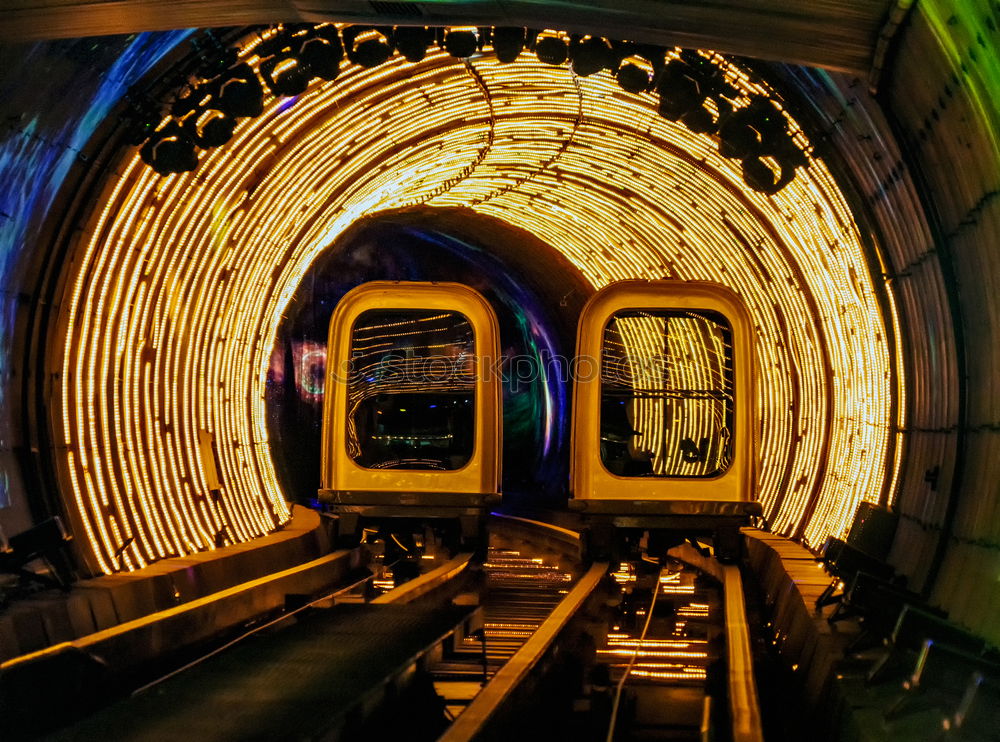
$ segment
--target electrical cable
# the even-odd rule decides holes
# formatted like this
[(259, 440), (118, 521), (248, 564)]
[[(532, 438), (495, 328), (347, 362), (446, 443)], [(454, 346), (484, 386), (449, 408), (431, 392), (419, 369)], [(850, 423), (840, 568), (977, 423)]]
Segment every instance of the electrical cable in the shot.
[(648, 630), (654, 612), (656, 601), (660, 591), (660, 580), (664, 570), (662, 566), (657, 574), (652, 597), (644, 626), (638, 641), (636, 644), (629, 662), (617, 685), (612, 703), (611, 715), (606, 742), (612, 742), (617, 720), (617, 716), (622, 690), (627, 678), (633, 667)]

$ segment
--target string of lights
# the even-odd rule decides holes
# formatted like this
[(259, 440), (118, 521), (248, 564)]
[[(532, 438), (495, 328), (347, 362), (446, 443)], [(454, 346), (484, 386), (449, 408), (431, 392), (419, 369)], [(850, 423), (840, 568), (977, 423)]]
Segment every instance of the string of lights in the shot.
[[(408, 205), (467, 207), (530, 231), (567, 257), (594, 287), (629, 278), (702, 279), (731, 286), (746, 302), (757, 327), (762, 469), (759, 494), (774, 527), (789, 533), (811, 512), (805, 535), (812, 542), (843, 530), (860, 499), (877, 500), (886, 475), (893, 389), (885, 330), (859, 238), (843, 197), (822, 161), (807, 155), (796, 176), (773, 194), (747, 187), (742, 160), (720, 154), (718, 137), (661, 115), (662, 95), (653, 89), (630, 93), (611, 74), (582, 75), (578, 55), (571, 69), (504, 46), (462, 60), (429, 43), (418, 62), (396, 53), (373, 65), (388, 37), (368, 31), (344, 43), (345, 62), (333, 79), (314, 78), (297, 93), (263, 91), (259, 113), (239, 118), (227, 143), (195, 151), (196, 169), (162, 175), (143, 164), (149, 147), (126, 151), (79, 236), (60, 307), (61, 409), (53, 424), (66, 449), (61, 472), (71, 508), (93, 549), (95, 570), (110, 572), (247, 539), (271, 530), (290, 516), (271, 463), (263, 394), (278, 323), (310, 263), (359, 217)], [(709, 52), (697, 53), (715, 68), (737, 110), (763, 98), (781, 110), (772, 92), (733, 63)], [(270, 32), (246, 40), (233, 64), (254, 76), (283, 76), (290, 67), (262, 65), (275, 55)], [(213, 498), (203, 470), (204, 456), (215, 456), (222, 490)], [(787, 133), (800, 153), (809, 152), (806, 136), (787, 116)], [(210, 433), (211, 451), (198, 444), (201, 432)], [(682, 54), (670, 49), (664, 66)], [(572, 50), (573, 39), (554, 32)]]

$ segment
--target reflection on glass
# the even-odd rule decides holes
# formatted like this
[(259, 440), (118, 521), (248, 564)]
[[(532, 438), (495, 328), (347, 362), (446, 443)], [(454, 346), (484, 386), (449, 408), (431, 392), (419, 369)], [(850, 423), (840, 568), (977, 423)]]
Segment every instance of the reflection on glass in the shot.
[(474, 442), (475, 358), (474, 332), (467, 318), (457, 312), (422, 310), (368, 310), (358, 317), (352, 330), (350, 371), (348, 381), (347, 445), (349, 455), (361, 466), (372, 469), (455, 470), (465, 465), (471, 457)]
[(627, 477), (708, 477), (722, 474), (732, 461), (733, 399), (733, 358), (731, 326), (722, 315), (712, 311), (629, 310), (616, 312), (605, 327), (601, 363), (602, 392), (600, 437), (602, 462), (611, 473)]

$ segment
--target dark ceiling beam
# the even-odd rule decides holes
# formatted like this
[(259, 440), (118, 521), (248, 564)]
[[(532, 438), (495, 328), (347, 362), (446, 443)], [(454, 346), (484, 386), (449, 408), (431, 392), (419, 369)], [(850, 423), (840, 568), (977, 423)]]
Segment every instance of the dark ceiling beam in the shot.
[(5, 0), (0, 20), (0, 42), (7, 43), (173, 29), (252, 25), (287, 21), (438, 25), (520, 25), (539, 28), (554, 27), (664, 45), (714, 49), (724, 53), (820, 67), (868, 75), (879, 33), (888, 16), (891, 0), (620, 0), (425, 0), (421, 2), (364, 0), (90, 0)]

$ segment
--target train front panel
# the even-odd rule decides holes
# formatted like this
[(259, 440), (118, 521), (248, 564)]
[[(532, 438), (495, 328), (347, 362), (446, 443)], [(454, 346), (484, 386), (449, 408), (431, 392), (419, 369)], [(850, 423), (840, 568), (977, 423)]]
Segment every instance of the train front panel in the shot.
[(756, 399), (752, 325), (744, 303), (729, 289), (712, 283), (676, 281), (629, 281), (612, 284), (596, 293), (584, 308), (579, 321), (574, 388), (571, 487), (574, 510), (671, 515), (733, 515), (757, 511), (755, 492), (757, 478)]
[(342, 298), (330, 321), (323, 422), (323, 454), (319, 501), (353, 531), (359, 519), (363, 522), (408, 518), (412, 520), (454, 518), (470, 523), (482, 517), (482, 509), (499, 501), (501, 427), (501, 388), (497, 365), (499, 342), (497, 321), (492, 308), (478, 292), (462, 284), (378, 281), (358, 286)]

